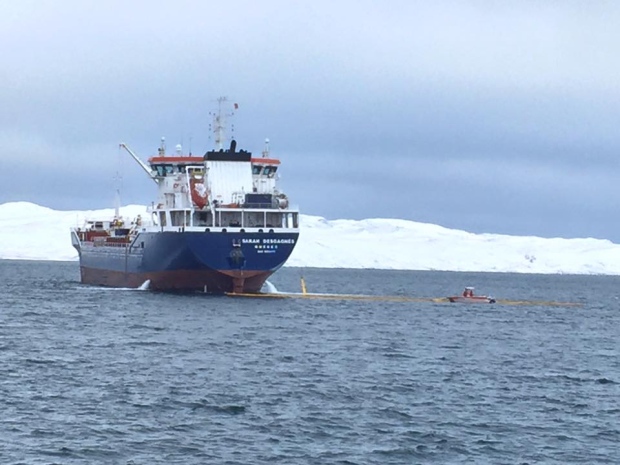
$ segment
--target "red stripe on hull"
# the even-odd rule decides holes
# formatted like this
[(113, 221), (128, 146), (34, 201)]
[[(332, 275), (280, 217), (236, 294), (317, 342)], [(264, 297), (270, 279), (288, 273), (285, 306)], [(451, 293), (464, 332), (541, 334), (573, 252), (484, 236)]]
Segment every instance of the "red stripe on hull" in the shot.
[(146, 273), (127, 273), (116, 271), (80, 267), (81, 279), (82, 284), (113, 287), (138, 288), (150, 279), (149, 289), (160, 291), (206, 291), (212, 293), (224, 293), (228, 292), (245, 293), (259, 292), (267, 278), (274, 272), (270, 271), (215, 271), (211, 270), (193, 271), (184, 270)]

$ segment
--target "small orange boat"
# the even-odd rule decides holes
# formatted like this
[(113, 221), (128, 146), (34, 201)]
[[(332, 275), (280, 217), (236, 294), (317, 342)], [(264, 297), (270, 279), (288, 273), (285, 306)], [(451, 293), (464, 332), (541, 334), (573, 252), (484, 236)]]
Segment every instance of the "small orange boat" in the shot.
[(474, 288), (472, 287), (466, 287), (462, 295), (458, 296), (451, 296), (447, 297), (450, 302), (455, 303), (495, 303), (496, 301), (493, 297), (489, 296), (476, 296), (473, 294)]

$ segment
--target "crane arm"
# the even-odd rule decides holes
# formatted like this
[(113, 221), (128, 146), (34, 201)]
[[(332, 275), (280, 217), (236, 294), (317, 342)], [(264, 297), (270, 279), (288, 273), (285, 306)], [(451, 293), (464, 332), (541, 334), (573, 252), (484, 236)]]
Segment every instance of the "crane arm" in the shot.
[(156, 183), (158, 183), (158, 179), (157, 178), (153, 173), (148, 165), (143, 162), (125, 143), (120, 143), (119, 146), (125, 149), (132, 157), (142, 168), (152, 180)]

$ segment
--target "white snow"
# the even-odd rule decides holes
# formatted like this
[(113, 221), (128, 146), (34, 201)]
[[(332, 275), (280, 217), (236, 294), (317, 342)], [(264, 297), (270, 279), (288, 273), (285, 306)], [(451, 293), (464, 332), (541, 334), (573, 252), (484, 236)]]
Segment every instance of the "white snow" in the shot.
[[(620, 274), (620, 246), (608, 240), (585, 238), (577, 239), (528, 237), (491, 234), (475, 234), (434, 225), (397, 219), (329, 220), (316, 216), (301, 215), (301, 232), (299, 241), (286, 266), (300, 267), (400, 269), (406, 270), (482, 271), (501, 272), (587, 274)], [(27, 202), (13, 202), (0, 205), (0, 259), (56, 260), (60, 261), (77, 260), (77, 253), (71, 245), (69, 231), (72, 226), (82, 226), (85, 219), (111, 219), (115, 213), (113, 209), (85, 211), (57, 211)], [(130, 205), (120, 208), (121, 215), (132, 220), (139, 214), (148, 219), (145, 206)]]

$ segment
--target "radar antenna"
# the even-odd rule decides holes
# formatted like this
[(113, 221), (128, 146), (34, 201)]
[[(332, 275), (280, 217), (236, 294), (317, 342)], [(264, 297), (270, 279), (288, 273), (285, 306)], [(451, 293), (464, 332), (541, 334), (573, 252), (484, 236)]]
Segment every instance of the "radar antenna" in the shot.
[(268, 138), (265, 139), (265, 144), (264, 149), (262, 152), (262, 157), (264, 158), (268, 158), (269, 156), (270, 149), (269, 148), (269, 142), (270, 142)]

